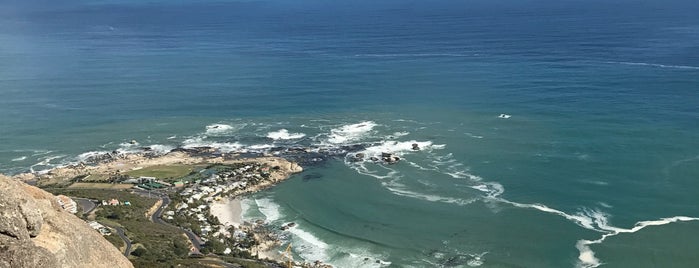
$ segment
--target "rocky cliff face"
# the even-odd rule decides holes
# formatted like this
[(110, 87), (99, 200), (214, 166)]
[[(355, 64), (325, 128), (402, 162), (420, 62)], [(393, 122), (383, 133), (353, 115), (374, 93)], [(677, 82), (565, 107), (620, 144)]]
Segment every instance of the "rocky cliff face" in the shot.
[(61, 209), (53, 195), (40, 189), (0, 175), (0, 268), (11, 267), (39, 267), (43, 268), (64, 267), (133, 267), (131, 263), (111, 244), (79, 218)]

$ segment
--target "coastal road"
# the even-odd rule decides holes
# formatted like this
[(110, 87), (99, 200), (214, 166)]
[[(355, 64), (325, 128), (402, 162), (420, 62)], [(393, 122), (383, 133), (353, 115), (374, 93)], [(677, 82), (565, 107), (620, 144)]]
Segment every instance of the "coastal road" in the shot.
[(120, 237), (125, 243), (126, 247), (124, 252), (124, 256), (128, 257), (129, 256), (131, 252), (132, 244), (129, 238), (125, 236), (124, 229), (120, 227), (114, 227), (117, 233)]
[(204, 242), (197, 235), (190, 231), (168, 223), (162, 220), (161, 217), (164, 210), (170, 203), (171, 201), (167, 195), (157, 195), (163, 202), (153, 215), (151, 215), (151, 221), (159, 224), (177, 228), (184, 232), (191, 242), (195, 249), (196, 250), (191, 253), (196, 254), (200, 254), (201, 246)]
[(109, 225), (102, 223), (100, 223), (115, 230), (116, 230), (117, 235), (123, 240), (126, 246), (123, 254), (127, 257), (129, 256), (131, 252), (132, 244), (131, 240), (125, 235), (125, 232), (123, 228), (116, 226)]
[(84, 198), (80, 198), (72, 197), (72, 198), (82, 209), (84, 214), (88, 214), (93, 210), (96, 208), (96, 203), (89, 199)]
[[(123, 254), (128, 257), (131, 251), (132, 243), (130, 239), (126, 236), (123, 228), (115, 226), (111, 226), (103, 223), (102, 224), (116, 230), (117, 235), (121, 238), (126, 246), (125, 250)], [(77, 198), (73, 197), (72, 199), (82, 208), (84, 214), (88, 214), (96, 208), (97, 204), (92, 200), (84, 198)]]

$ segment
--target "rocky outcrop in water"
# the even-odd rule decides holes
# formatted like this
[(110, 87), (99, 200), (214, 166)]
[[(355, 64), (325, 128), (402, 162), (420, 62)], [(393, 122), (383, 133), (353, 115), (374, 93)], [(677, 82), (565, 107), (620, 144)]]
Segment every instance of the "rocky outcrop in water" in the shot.
[(21, 267), (26, 268), (39, 267), (43, 268), (64, 267), (133, 267), (129, 260), (123, 256), (121, 252), (85, 223), (74, 215), (64, 211), (56, 201), (56, 197), (40, 189), (0, 175), (0, 268)]

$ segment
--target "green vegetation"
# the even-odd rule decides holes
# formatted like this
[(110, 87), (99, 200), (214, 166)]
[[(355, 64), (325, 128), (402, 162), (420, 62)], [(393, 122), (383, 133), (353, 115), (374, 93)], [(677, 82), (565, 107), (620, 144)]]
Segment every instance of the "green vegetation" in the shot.
[(113, 231), (112, 230), (112, 234), (107, 236), (104, 236), (106, 240), (107, 240), (115, 246), (115, 247), (119, 249), (123, 252), (123, 250), (122, 250), (125, 246), (125, 244), (123, 240)]
[(183, 177), (193, 172), (196, 168), (196, 166), (188, 165), (160, 165), (158, 166), (153, 166), (127, 172), (124, 174), (133, 177), (154, 177), (160, 179), (174, 179)]
[[(124, 201), (130, 201), (132, 205), (128, 206), (123, 205), (115, 206), (100, 206), (96, 211), (96, 221), (109, 225), (116, 225), (123, 226), (127, 237), (135, 244), (139, 243), (142, 247), (134, 248), (130, 257), (135, 267), (171, 267), (177, 260), (187, 258), (190, 246), (182, 231), (178, 228), (157, 224), (150, 221), (145, 217), (146, 212), (156, 203), (158, 199), (152, 199), (123, 191), (95, 189), (58, 189), (53, 193), (101, 200), (108, 200), (114, 198)], [(123, 245), (117, 234), (112, 235), (118, 242), (111, 237), (107, 239), (118, 247)]]
[[(132, 245), (129, 258), (135, 267), (220, 267), (224, 261), (246, 267), (268, 267), (271, 262), (251, 260), (251, 248), (259, 242), (254, 238), (258, 234), (270, 234), (269, 230), (262, 226), (244, 228), (236, 231), (233, 227), (229, 227), (226, 233), (238, 235), (225, 235), (216, 231), (222, 227), (218, 219), (211, 214), (208, 202), (201, 200), (193, 200), (188, 203), (189, 207), (198, 209), (183, 210), (173, 214), (167, 221), (174, 226), (160, 224), (152, 222), (146, 216), (150, 209), (154, 207), (158, 199), (146, 197), (121, 188), (131, 187), (131, 185), (114, 183), (129, 177), (153, 177), (164, 180), (185, 182), (189, 186), (165, 190), (171, 197), (170, 211), (174, 211), (175, 206), (186, 201), (187, 197), (180, 195), (183, 188), (204, 186), (211, 187), (241, 181), (253, 186), (270, 176), (269, 168), (256, 163), (236, 163), (229, 165), (171, 165), (155, 166), (111, 176), (108, 181), (113, 183), (83, 183), (78, 181), (89, 181), (90, 176), (74, 178), (75, 184), (68, 188), (51, 188), (47, 190), (56, 194), (100, 200), (118, 199), (122, 205), (124, 201), (129, 201), (131, 205), (98, 206), (91, 217), (106, 226), (123, 228)], [(189, 257), (191, 243), (180, 228), (187, 228), (207, 241), (201, 248), (201, 252), (209, 257), (195, 258)], [(118, 248), (123, 249), (125, 244), (115, 232), (105, 238)], [(163, 184), (149, 182), (138, 185), (145, 189), (155, 189), (166, 188)], [(218, 193), (218, 197), (225, 197), (233, 192)], [(222, 254), (229, 253), (225, 256), (217, 256), (212, 254)]]

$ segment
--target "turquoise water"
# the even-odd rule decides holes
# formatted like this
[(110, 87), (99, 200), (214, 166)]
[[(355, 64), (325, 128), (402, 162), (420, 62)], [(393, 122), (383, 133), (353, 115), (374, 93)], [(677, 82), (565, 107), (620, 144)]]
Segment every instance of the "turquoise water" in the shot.
[[(12, 174), (32, 170), (37, 171), (80, 160), (83, 153), (115, 150), (132, 151), (147, 145), (162, 151), (179, 146), (213, 145), (225, 151), (266, 151), (275, 146), (317, 146), (327, 148), (361, 144), (368, 156), (393, 151), (404, 160), (389, 166), (369, 162), (353, 162), (343, 155), (306, 166), (305, 172), (245, 202), (247, 218), (265, 218), (277, 224), (294, 220), (298, 224), (285, 239), (292, 242), (297, 258), (323, 259), (339, 267), (597, 267), (693, 267), (697, 262), (698, 209), (699, 169), (699, 20), (697, 3), (679, 0), (665, 3), (581, 1), (516, 1), (478, 2), (436, 1), (393, 1), (337, 3), (309, 1), (133, 3), (129, 2), (79, 2), (69, 3), (0, 1), (0, 172)], [(412, 143), (419, 143), (421, 151), (410, 150)], [(127, 144), (137, 139), (139, 147)]]

